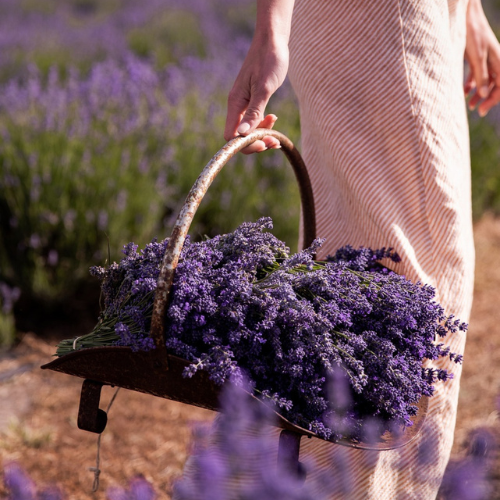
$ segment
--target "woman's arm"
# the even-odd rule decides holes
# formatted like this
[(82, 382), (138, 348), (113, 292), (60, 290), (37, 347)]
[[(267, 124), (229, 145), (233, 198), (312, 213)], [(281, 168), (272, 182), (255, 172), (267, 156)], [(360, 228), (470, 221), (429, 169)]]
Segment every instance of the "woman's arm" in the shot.
[(479, 103), (478, 110), (480, 116), (485, 116), (491, 108), (500, 102), (500, 45), (487, 20), (481, 4), (481, 0), (469, 0), (467, 15), (467, 35), (465, 56), (470, 68), (464, 87), (464, 92), (468, 95), (475, 90), (469, 102), (469, 109), (474, 109)]
[[(257, 17), (255, 33), (250, 48), (228, 98), (228, 106), (224, 138), (229, 140), (237, 135), (247, 135), (258, 127), (272, 128), (277, 118), (275, 115), (264, 115), (265, 108), (271, 96), (283, 82), (288, 70), (288, 45), (294, 0), (257, 0)], [(260, 152), (268, 148), (279, 147), (279, 142), (274, 137), (267, 137), (245, 148), (244, 153)]]

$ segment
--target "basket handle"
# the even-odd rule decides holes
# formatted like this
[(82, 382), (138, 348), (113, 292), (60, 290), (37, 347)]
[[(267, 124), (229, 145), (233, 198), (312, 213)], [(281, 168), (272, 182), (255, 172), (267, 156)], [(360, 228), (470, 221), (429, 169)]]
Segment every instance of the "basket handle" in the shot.
[(304, 247), (310, 246), (316, 236), (316, 226), (313, 193), (308, 173), (302, 157), (290, 139), (281, 133), (271, 129), (258, 129), (246, 136), (239, 136), (229, 141), (206, 165), (192, 187), (180, 212), (176, 221), (165, 252), (158, 280), (153, 309), (151, 327), (151, 335), (154, 341), (158, 354), (165, 350), (164, 325), (164, 317), (175, 272), (183, 245), (190, 226), (196, 211), (210, 185), (226, 163), (237, 153), (250, 144), (267, 136), (272, 136), (279, 140), (282, 149), (294, 170), (300, 191), (304, 232)]

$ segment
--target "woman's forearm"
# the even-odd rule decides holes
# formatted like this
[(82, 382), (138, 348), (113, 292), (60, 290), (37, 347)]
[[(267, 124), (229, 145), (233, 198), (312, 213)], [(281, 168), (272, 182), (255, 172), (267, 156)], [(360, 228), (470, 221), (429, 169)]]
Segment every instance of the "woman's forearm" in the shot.
[[(255, 32), (250, 48), (228, 97), (228, 109), (224, 137), (229, 140), (239, 134), (246, 135), (258, 127), (265, 128), (272, 128), (277, 118), (275, 115), (265, 115), (265, 109), (271, 96), (283, 82), (286, 76), (288, 68), (288, 44), (290, 32), (294, 0), (257, 0), (257, 16)], [(258, 152), (270, 148), (279, 147), (279, 142), (275, 137), (270, 136), (255, 142), (243, 150), (244, 153)]]
[(254, 39), (256, 38), (260, 41), (265, 41), (283, 43), (288, 43), (290, 32), (292, 15), (294, 4), (294, 0), (257, 0), (257, 15)]
[(481, 8), (482, 11), (482, 5), (481, 0), (469, 0), (468, 3), (467, 9)]

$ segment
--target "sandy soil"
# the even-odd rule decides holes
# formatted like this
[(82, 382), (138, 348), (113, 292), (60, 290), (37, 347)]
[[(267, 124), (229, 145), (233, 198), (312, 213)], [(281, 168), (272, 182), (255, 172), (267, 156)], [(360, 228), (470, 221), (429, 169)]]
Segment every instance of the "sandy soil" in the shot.
[[(141, 474), (154, 485), (161, 498), (170, 498), (172, 480), (178, 477), (189, 450), (190, 432), (195, 422), (212, 420), (213, 413), (200, 409), (130, 391), (121, 390), (110, 412), (108, 425), (102, 436), (101, 457), (101, 485), (98, 493), (92, 494), (93, 473), (87, 469), (95, 465), (97, 435), (78, 430), (76, 423), (81, 380), (61, 374), (37, 369), (40, 365), (49, 361), (54, 350), (53, 346), (28, 333), (15, 349), (0, 355), (0, 462), (18, 461), (39, 485), (56, 484), (65, 490), (68, 498), (73, 500), (104, 499), (108, 486), (125, 486), (132, 477)], [(452, 461), (460, 460), (470, 448), (471, 435), (479, 429), (488, 429), (499, 439), (500, 347), (500, 220), (485, 216), (475, 227), (477, 262), (475, 297), (465, 357), (455, 443)], [(500, 491), (500, 457), (492, 453), (490, 460), (490, 478), (495, 486), (494, 491)], [(101, 408), (106, 408), (115, 389), (103, 388)], [(0, 497), (6, 495), (0, 484)], [(493, 493), (493, 498), (500, 498), (500, 493)]]

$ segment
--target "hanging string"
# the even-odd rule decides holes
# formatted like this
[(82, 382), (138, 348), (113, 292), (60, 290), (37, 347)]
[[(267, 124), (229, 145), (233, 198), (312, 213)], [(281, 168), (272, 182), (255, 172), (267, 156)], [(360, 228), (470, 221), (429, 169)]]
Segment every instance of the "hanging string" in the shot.
[[(99, 488), (100, 476), (101, 471), (100, 468), (100, 455), (101, 439), (102, 433), (98, 435), (97, 442), (96, 467), (89, 467), (88, 471), (94, 472), (94, 479), (92, 488), (92, 492), (96, 493)], [(113, 404), (120, 389), (119, 386), (114, 393), (110, 401), (106, 410), (106, 413), (109, 414), (110, 409)]]

